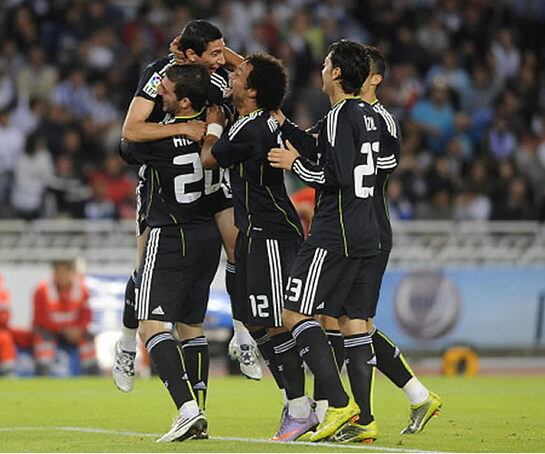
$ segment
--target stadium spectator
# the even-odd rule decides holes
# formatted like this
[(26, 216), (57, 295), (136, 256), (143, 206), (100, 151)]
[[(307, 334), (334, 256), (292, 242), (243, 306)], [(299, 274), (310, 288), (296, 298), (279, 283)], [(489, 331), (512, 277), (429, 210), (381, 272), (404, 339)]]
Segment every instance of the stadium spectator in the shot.
[[(133, 95), (137, 79), (146, 64), (164, 53), (170, 40), (190, 20), (197, 17), (210, 18), (223, 29), (228, 43), (234, 50), (244, 53), (259, 47), (281, 58), (289, 70), (291, 90), (282, 110), (306, 127), (319, 119), (324, 108), (323, 98), (318, 97), (321, 58), (329, 44), (341, 37), (377, 44), (387, 58), (391, 70), (382, 87), (382, 101), (400, 121), (404, 141), (418, 143), (413, 154), (405, 154), (398, 170), (403, 193), (418, 218), (421, 212), (416, 206), (429, 204), (432, 196), (422, 188), (422, 178), (439, 157), (447, 156), (451, 165), (458, 163), (459, 184), (452, 193), (450, 210), (457, 206), (458, 195), (470, 187), (469, 173), (464, 170), (475, 161), (487, 156), (490, 171), (509, 156), (517, 165), (505, 188), (517, 177), (525, 180), (533, 211), (545, 205), (545, 193), (535, 189), (538, 172), (529, 172), (527, 163), (526, 138), (530, 132), (539, 137), (538, 156), (545, 155), (544, 132), (536, 132), (545, 104), (545, 70), (540, 63), (544, 51), (542, 31), (545, 26), (544, 7), (537, 1), (458, 2), (453, 0), (408, 1), (398, 2), (373, 1), (371, 9), (354, 0), (320, 2), (316, 0), (229, 1), (192, 3), (157, 0), (146, 2), (121, 2), (117, 0), (99, 0), (91, 2), (0, 2), (0, 85), (0, 110), (11, 110), (11, 123), (26, 137), (38, 128), (47, 138), (47, 144), (55, 160), (63, 151), (62, 142), (65, 130), (76, 130), (82, 137), (72, 158), (80, 185), (85, 186), (90, 175), (104, 170), (104, 150), (111, 150), (119, 138), (118, 113), (125, 111)], [(7, 198), (1, 208), (4, 215), (16, 215)], [(436, 95), (433, 82), (438, 80), (444, 89)], [(36, 99), (51, 98), (52, 106), (48, 107)], [(410, 171), (405, 171), (404, 159), (409, 160)], [(85, 216), (82, 210), (70, 216)], [(422, 128), (415, 131), (414, 122)]]
[(0, 274), (0, 376), (10, 376), (15, 374), (15, 365), (17, 354), (14, 339), (9, 325), (11, 313), (10, 308), (10, 294), (4, 286), (4, 281), (2, 276)]
[(17, 161), (23, 150), (24, 144), (24, 137), (21, 132), (11, 125), (10, 118), (10, 112), (6, 110), (0, 112), (0, 217), (8, 211), (3, 208), (10, 205), (7, 202), (9, 193), (11, 192), (11, 183), (12, 175), (16, 165)]
[(412, 111), (412, 117), (417, 124), (421, 127), (426, 136), (428, 146), (433, 153), (440, 156), (444, 151), (447, 140), (451, 137), (454, 127), (454, 112), (449, 99), (448, 87), (446, 79), (441, 76), (436, 76), (432, 83), (428, 97), (418, 102)]
[(42, 281), (35, 290), (34, 297), (34, 314), (33, 323), (34, 345), (34, 355), (39, 376), (52, 374), (54, 361), (59, 344), (77, 347), (82, 371), (86, 374), (99, 374), (99, 369), (97, 364), (93, 337), (88, 330), (91, 319), (91, 312), (88, 306), (89, 292), (83, 281), (83, 277), (78, 275), (74, 260), (65, 260), (52, 263), (53, 272), (51, 281)]
[(28, 51), (28, 63), (18, 71), (16, 80), (19, 94), (24, 94), (27, 99), (36, 98), (40, 98), (45, 100), (49, 100), (57, 82), (58, 72), (54, 66), (46, 63), (44, 50), (40, 46), (36, 45)]
[(42, 214), (41, 212), (44, 205), (44, 197), (46, 189), (53, 177), (54, 166), (49, 151), (46, 147), (45, 138), (39, 135), (33, 134), (28, 137), (25, 146), (25, 152), (20, 155), (15, 166), (14, 173), (13, 189), (11, 193), (11, 203), (17, 216), (27, 220), (36, 219)]

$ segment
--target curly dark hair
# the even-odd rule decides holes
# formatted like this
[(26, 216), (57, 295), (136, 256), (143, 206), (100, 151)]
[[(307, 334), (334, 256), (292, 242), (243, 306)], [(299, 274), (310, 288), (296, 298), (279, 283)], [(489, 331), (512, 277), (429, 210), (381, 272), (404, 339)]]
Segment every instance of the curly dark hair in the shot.
[(329, 48), (330, 57), (333, 68), (339, 68), (341, 71), (341, 76), (340, 83), (344, 93), (358, 95), (365, 80), (368, 76), (370, 67), (369, 58), (368, 54), (362, 45), (353, 41), (343, 39), (332, 44)]
[(279, 109), (283, 101), (286, 94), (288, 77), (286, 69), (281, 61), (268, 54), (262, 53), (254, 53), (246, 58), (246, 62), (252, 65), (253, 69), (248, 76), (246, 84), (247, 88), (256, 90), (256, 103), (258, 107), (267, 111), (271, 111)]
[(205, 107), (210, 89), (210, 77), (208, 71), (203, 65), (193, 64), (182, 65), (176, 64), (169, 67), (165, 74), (167, 78), (175, 84), (174, 92), (178, 100), (187, 97), (191, 102), (194, 110), (200, 110)]

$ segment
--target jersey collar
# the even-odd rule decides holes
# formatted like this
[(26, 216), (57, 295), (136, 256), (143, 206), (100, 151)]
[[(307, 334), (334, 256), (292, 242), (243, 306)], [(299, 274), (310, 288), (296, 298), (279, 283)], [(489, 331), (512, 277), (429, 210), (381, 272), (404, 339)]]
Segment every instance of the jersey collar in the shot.
[(175, 120), (190, 120), (196, 118), (202, 114), (204, 112), (205, 108), (204, 106), (200, 111), (192, 115), (186, 116), (175, 116)]
[(336, 106), (342, 102), (343, 102), (347, 100), (356, 99), (360, 99), (359, 96), (358, 96), (350, 95), (352, 96), (348, 96), (344, 97), (335, 103), (332, 107), (332, 108)]

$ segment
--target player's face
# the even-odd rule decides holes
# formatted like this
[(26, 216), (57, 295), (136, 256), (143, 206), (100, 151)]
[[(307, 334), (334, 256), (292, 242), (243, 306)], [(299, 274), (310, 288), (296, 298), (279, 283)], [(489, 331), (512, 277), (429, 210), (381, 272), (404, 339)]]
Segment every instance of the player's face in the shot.
[(174, 91), (175, 89), (175, 84), (169, 79), (165, 76), (162, 80), (158, 88), (158, 94), (162, 97), (163, 103), (163, 111), (171, 113), (175, 113), (179, 104)]
[(329, 93), (333, 84), (333, 77), (332, 70), (333, 70), (331, 62), (330, 54), (328, 54), (324, 60), (322, 71), (322, 91), (327, 94)]
[(245, 61), (239, 65), (235, 71), (231, 74), (230, 83), (229, 95), (232, 99), (235, 105), (239, 104), (245, 100), (249, 95), (247, 87), (247, 79), (253, 68), (251, 64)]
[(195, 62), (204, 66), (208, 69), (210, 73), (215, 71), (225, 64), (225, 60), (223, 52), (225, 47), (224, 39), (217, 39), (219, 40), (212, 41), (208, 43), (207, 49), (203, 52), (201, 56), (195, 56)]
[(62, 288), (66, 288), (71, 286), (74, 281), (75, 277), (75, 271), (72, 267), (65, 265), (57, 265), (54, 269), (54, 281), (58, 287)]

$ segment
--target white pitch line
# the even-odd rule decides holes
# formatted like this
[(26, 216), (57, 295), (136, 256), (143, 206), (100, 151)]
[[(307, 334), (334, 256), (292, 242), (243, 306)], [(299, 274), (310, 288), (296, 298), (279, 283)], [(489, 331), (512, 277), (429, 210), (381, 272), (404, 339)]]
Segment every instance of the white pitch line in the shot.
[[(247, 443), (263, 443), (297, 445), (319, 447), (330, 447), (340, 449), (353, 449), (388, 452), (419, 453), (430, 454), (440, 452), (438, 451), (429, 451), (414, 449), (395, 448), (366, 445), (355, 445), (321, 442), (316, 443), (312, 442), (297, 442), (299, 441), (280, 443), (273, 443), (266, 439), (231, 437), (209, 437), (213, 441), (233, 441)], [(134, 432), (132, 431), (119, 431), (107, 429), (61, 426), (54, 426), (50, 427), (44, 426), (22, 426), (18, 427), (0, 427), (0, 432), (22, 431), (45, 430), (51, 430), (87, 433), (96, 433), (112, 435), (150, 437), (159, 437), (163, 434)]]

